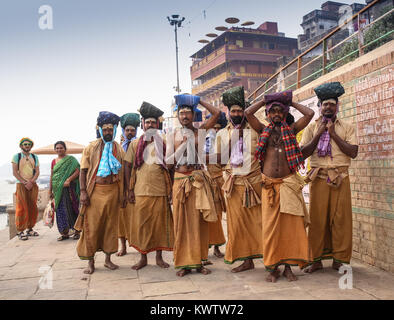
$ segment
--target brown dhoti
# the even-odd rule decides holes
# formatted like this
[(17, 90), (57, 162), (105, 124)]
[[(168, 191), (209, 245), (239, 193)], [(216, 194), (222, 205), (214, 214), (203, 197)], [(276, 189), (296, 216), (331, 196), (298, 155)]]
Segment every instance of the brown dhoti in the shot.
[(118, 182), (113, 184), (105, 185), (96, 184), (90, 198), (90, 204), (80, 215), (75, 227), (78, 230), (77, 224), (82, 220), (82, 234), (77, 245), (77, 253), (80, 258), (84, 260), (88, 260), (93, 259), (96, 252), (98, 251), (102, 251), (107, 254), (112, 254), (118, 251), (118, 219), (120, 206), (119, 203), (119, 186)]
[(39, 190), (37, 184), (34, 184), (31, 190), (27, 190), (23, 183), (17, 183), (16, 190), (16, 199), (15, 220), (16, 228), (18, 232), (24, 231), (26, 229), (32, 229), (35, 225), (37, 220), (38, 214), (37, 202), (38, 198), (38, 192)]
[(221, 189), (224, 182), (222, 176), (213, 179), (214, 200), (215, 207), (218, 218), (217, 222), (209, 222), (209, 245), (210, 247), (214, 245), (219, 246), (224, 245), (226, 241), (223, 230), (222, 221), (222, 212), (226, 211), (225, 204), (224, 195), (222, 189)]
[[(272, 270), (282, 264), (289, 265), (297, 265), (301, 268), (307, 266), (310, 261), (310, 252), (305, 224), (306, 208), (302, 196), (302, 185), (298, 188), (290, 188), (290, 193), (288, 193), (288, 199), (280, 199), (286, 195), (281, 190), (284, 178), (270, 178), (263, 175), (262, 204), (262, 218), (263, 230), (262, 234), (264, 258), (264, 264), (267, 269)], [(282, 208), (284, 201), (291, 202), (286, 205), (295, 208), (297, 212), (293, 213), (286, 213), (282, 211), (289, 211)], [(292, 180), (294, 177), (289, 176)], [(304, 211), (305, 215), (302, 215)]]
[[(241, 261), (251, 259), (262, 258), (262, 252), (263, 254), (261, 239), (262, 226), (261, 213), (261, 207), (259, 204), (249, 207), (245, 207), (244, 195), (247, 187), (244, 185), (233, 184), (230, 196), (226, 197), (226, 206), (227, 210), (226, 215), (227, 217), (228, 239), (226, 247), (224, 262), (228, 264), (232, 264), (236, 261)], [(250, 184), (248, 188), (252, 188), (256, 194), (261, 194), (261, 182), (259, 181), (258, 183)]]
[(342, 181), (338, 188), (330, 187), (327, 183), (325, 179), (317, 178), (312, 181), (310, 185), (310, 213), (311, 223), (308, 234), (309, 240), (312, 250), (312, 256), (314, 261), (319, 261), (323, 259), (333, 259), (338, 262), (345, 263), (350, 263), (352, 251), (352, 215), (351, 194), (349, 177), (347, 176)]
[(131, 217), (129, 237), (129, 245), (131, 246), (141, 253), (146, 254), (153, 251), (164, 250), (169, 251), (173, 251), (174, 235), (173, 219), (167, 196), (136, 196), (136, 200), (133, 213)]
[[(176, 172), (173, 187), (173, 205), (174, 227), (174, 234), (175, 238), (174, 245), (174, 262), (175, 268), (181, 268), (188, 269), (199, 268), (202, 266), (202, 262), (207, 260), (209, 245), (209, 228), (208, 226), (210, 218), (209, 210), (201, 210), (196, 207), (207, 208), (207, 204), (213, 212), (213, 215), (216, 216), (213, 198), (213, 192), (208, 190), (212, 187), (207, 183), (210, 179), (204, 171), (200, 170), (194, 170), (190, 176)], [(210, 203), (199, 203), (195, 200), (204, 200), (200, 191), (204, 188), (209, 194), (205, 194)], [(205, 181), (196, 181), (197, 175)]]
[(134, 208), (134, 204), (132, 203), (128, 203), (126, 207), (127, 208), (120, 208), (119, 214), (118, 225), (118, 237), (121, 238), (129, 239), (130, 223)]

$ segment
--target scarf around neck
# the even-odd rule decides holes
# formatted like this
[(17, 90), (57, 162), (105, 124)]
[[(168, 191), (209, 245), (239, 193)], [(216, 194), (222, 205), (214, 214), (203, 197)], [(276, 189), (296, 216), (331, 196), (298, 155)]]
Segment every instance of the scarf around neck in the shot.
[(114, 126), (113, 136), (111, 141), (107, 142), (104, 140), (103, 135), (102, 129), (103, 128), (99, 127), (100, 136), (104, 143), (104, 147), (97, 174), (97, 176), (104, 177), (106, 177), (112, 174), (118, 174), (119, 171), (122, 165), (121, 164), (116, 158), (113, 154), (113, 145), (114, 139), (116, 135), (117, 125)]
[[(293, 132), (286, 122), (282, 120), (281, 125), (281, 136), (285, 146), (285, 152), (289, 168), (293, 172), (297, 171), (300, 167), (304, 168), (304, 159), (295, 136)], [(259, 138), (257, 145), (255, 154), (255, 158), (263, 162), (264, 161), (268, 140), (272, 132), (274, 125), (272, 121), (270, 121), (270, 124), (264, 129)]]
[[(153, 141), (155, 149), (156, 157), (159, 163), (163, 168), (163, 169), (167, 170), (164, 159), (164, 156), (166, 152), (166, 146), (163, 140), (159, 134), (156, 134), (154, 138), (153, 136)], [(134, 165), (135, 169), (137, 169), (141, 167), (144, 163), (144, 151), (148, 144), (148, 141), (145, 141), (145, 134), (143, 134), (140, 138), (137, 145), (136, 152), (135, 162)]]

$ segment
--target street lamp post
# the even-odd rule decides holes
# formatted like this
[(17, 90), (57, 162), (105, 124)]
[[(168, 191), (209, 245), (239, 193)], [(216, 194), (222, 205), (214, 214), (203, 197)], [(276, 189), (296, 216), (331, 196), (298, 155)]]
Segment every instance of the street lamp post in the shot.
[(179, 26), (180, 28), (182, 23), (185, 19), (185, 17), (180, 18), (180, 16), (178, 15), (172, 15), (171, 18), (167, 16), (167, 18), (171, 26), (174, 26), (175, 35), (176, 53), (176, 59), (177, 79), (177, 85), (176, 90), (178, 94), (180, 93), (179, 80), (179, 76), (178, 57), (178, 48), (177, 33), (177, 29)]

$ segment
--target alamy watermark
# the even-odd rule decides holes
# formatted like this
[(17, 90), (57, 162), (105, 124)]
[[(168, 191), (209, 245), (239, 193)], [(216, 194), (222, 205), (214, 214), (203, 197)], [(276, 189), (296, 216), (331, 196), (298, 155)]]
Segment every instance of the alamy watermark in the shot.
[(339, 284), (339, 288), (343, 290), (349, 289), (353, 289), (353, 277), (352, 268), (350, 265), (344, 264), (342, 265), (341, 265), (338, 272), (340, 273), (338, 274), (342, 274), (344, 275), (340, 277), (338, 284)]
[(52, 267), (48, 265), (44, 265), (39, 268), (39, 273), (42, 274), (43, 274), (39, 280), (38, 285), (41, 290), (49, 289), (53, 289), (53, 274)]
[(43, 5), (39, 7), (38, 12), (41, 16), (40, 16), (38, 21), (38, 25), (41, 30), (53, 30), (53, 10), (51, 6), (47, 5)]

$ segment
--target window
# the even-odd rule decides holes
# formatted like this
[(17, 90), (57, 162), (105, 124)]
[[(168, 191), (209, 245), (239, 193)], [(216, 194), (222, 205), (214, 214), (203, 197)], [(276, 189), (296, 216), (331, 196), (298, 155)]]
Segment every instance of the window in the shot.
[(260, 42), (258, 41), (253, 41), (253, 48), (260, 48)]
[(322, 30), (324, 30), (324, 25), (319, 25), (319, 28)]
[(240, 73), (245, 73), (246, 71), (246, 70), (245, 66), (240, 66)]
[(243, 40), (236, 40), (236, 45), (242, 48), (243, 46)]
[(269, 43), (269, 48), (270, 50), (274, 50), (275, 48), (275, 44), (273, 43)]

